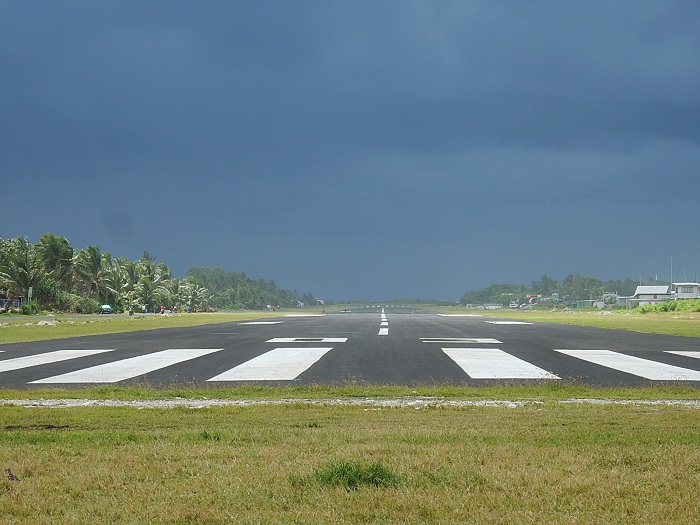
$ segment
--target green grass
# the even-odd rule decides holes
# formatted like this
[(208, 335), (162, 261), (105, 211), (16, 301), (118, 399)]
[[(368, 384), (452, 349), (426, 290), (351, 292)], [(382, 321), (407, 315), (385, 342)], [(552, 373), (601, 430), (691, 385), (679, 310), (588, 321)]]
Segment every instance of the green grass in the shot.
[(207, 313), (189, 314), (185, 313), (164, 315), (156, 314), (138, 314), (131, 317), (127, 315), (61, 315), (36, 317), (32, 316), (19, 317), (0, 316), (0, 343), (27, 342), (95, 335), (109, 334), (166, 328), (194, 326), (232, 322), (284, 315), (284, 312), (243, 311), (241, 312)]
[(50, 409), (0, 406), (0, 469), (11, 468), (21, 481), (0, 480), (0, 522), (17, 524), (151, 523), (156, 524), (430, 523), (589, 524), (699, 523), (697, 488), (700, 484), (700, 411), (690, 407), (566, 405), (552, 401), (515, 408), (410, 408), (322, 407), (303, 404), (199, 409), (68, 408)]
[(242, 385), (229, 387), (173, 386), (166, 388), (156, 388), (145, 384), (134, 386), (100, 385), (77, 388), (33, 388), (25, 390), (0, 389), (0, 400), (23, 399), (91, 399), (100, 400), (111, 399), (129, 401), (158, 400), (200, 400), (215, 399), (238, 400), (361, 400), (412, 399), (441, 400), (481, 400), (542, 401), (581, 398), (643, 400), (657, 399), (692, 400), (700, 399), (700, 388), (674, 383), (660, 383), (645, 388), (635, 387), (603, 388), (561, 381), (545, 381), (532, 383), (493, 386), (433, 385), (393, 386), (389, 385), (351, 384), (343, 386), (309, 385), (280, 386)]
[(456, 313), (467, 313), (520, 320), (532, 322), (563, 324), (595, 327), (639, 332), (692, 337), (700, 337), (700, 312), (672, 312), (650, 313), (643, 314), (632, 310), (608, 310), (574, 309), (564, 312), (562, 308), (555, 310), (544, 308), (511, 310), (507, 308), (495, 310), (470, 310), (450, 308), (441, 311)]

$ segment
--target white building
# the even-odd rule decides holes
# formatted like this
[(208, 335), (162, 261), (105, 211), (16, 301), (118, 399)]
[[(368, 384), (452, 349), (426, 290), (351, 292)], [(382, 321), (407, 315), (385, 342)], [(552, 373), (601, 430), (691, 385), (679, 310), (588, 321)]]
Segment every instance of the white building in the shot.
[(625, 301), (627, 308), (633, 308), (637, 306), (652, 305), (661, 303), (669, 300), (673, 297), (669, 286), (663, 285), (655, 285), (653, 286), (637, 286), (635, 293), (632, 297), (619, 298), (619, 302)]
[(700, 283), (694, 283), (673, 283), (675, 290), (675, 299), (696, 299), (700, 298)]

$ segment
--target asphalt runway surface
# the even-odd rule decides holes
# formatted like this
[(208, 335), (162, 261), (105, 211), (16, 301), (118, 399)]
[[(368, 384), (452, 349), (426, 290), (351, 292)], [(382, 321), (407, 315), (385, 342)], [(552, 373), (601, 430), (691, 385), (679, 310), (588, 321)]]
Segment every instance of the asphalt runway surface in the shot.
[(53, 386), (66, 387), (99, 384), (146, 384), (156, 387), (179, 385), (200, 386), (230, 386), (250, 383), (272, 385), (309, 384), (330, 385), (359, 384), (406, 385), (507, 385), (553, 381), (600, 386), (645, 386), (683, 383), (700, 387), (700, 339), (657, 335), (584, 327), (522, 322), (483, 316), (445, 315), (402, 308), (377, 307), (324, 315), (299, 315), (260, 320), (38, 342), (0, 345), (0, 387), (18, 389)]

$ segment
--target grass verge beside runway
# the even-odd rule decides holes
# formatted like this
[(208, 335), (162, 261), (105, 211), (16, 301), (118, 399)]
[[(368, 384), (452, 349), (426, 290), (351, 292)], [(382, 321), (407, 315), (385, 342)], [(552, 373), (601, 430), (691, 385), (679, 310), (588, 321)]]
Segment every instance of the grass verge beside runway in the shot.
[(450, 308), (436, 311), (443, 313), (463, 313), (478, 314), (486, 316), (533, 322), (578, 325), (638, 332), (691, 337), (700, 337), (700, 312), (679, 312), (649, 313), (643, 314), (628, 310), (609, 310), (573, 309), (569, 311), (545, 309), (524, 309), (470, 310)]
[(132, 317), (125, 314), (105, 315), (67, 315), (10, 317), (0, 316), (0, 343), (28, 342), (94, 335), (100, 335), (166, 328), (196, 326), (283, 316), (286, 312), (248, 311), (239, 312), (208, 313), (150, 314), (137, 314)]
[(608, 523), (612, 524), (697, 523), (700, 519), (696, 490), (700, 483), (700, 409), (685, 406), (565, 404), (550, 399), (510, 407), (416, 407), (318, 406), (310, 404), (260, 405), (198, 409), (150, 409), (91, 407), (53, 409), (0, 406), (0, 470), (9, 468), (19, 481), (0, 480), (0, 522), (17, 524), (140, 523), (161, 524), (290, 523)]

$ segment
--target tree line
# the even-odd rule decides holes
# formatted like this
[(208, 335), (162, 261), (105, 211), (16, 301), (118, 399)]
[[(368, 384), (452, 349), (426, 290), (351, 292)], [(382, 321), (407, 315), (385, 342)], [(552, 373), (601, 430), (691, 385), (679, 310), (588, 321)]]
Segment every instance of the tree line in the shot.
[[(606, 293), (615, 293), (621, 296), (632, 296), (639, 282), (631, 279), (604, 281), (590, 276), (569, 274), (560, 282), (545, 275), (529, 284), (494, 284), (481, 290), (466, 292), (460, 300), (460, 304), (503, 304), (512, 301), (525, 301), (531, 297), (551, 297), (556, 293), (561, 301), (598, 300)], [(657, 282), (650, 279), (650, 285)]]
[(99, 312), (101, 304), (109, 304), (118, 311), (124, 311), (131, 306), (150, 310), (161, 305), (195, 311), (210, 308), (258, 309), (267, 307), (295, 307), (302, 303), (315, 304), (315, 300), (310, 293), (299, 297), (297, 293), (279, 289), (273, 281), (252, 280), (243, 273), (228, 272), (220, 269), (191, 268), (185, 278), (176, 278), (167, 264), (158, 261), (146, 251), (138, 260), (132, 261), (122, 257), (116, 257), (94, 245), (81, 250), (73, 248), (65, 237), (48, 233), (41, 236), (38, 242), (32, 243), (26, 236), (0, 240), (0, 306), (22, 302), (25, 309), (87, 313)]

